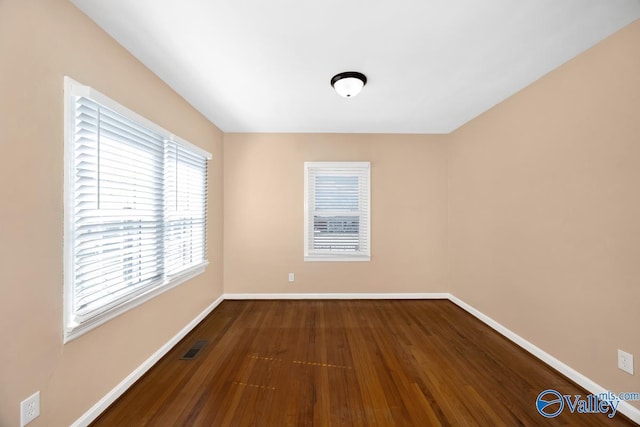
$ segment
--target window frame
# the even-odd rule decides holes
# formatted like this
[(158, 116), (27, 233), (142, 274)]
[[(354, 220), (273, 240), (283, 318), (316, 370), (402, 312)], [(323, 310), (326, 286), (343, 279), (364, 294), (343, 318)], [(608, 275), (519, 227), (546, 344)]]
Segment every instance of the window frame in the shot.
[[(310, 161), (304, 163), (304, 261), (319, 262), (337, 261), (338, 262), (369, 262), (371, 259), (371, 163), (366, 161)], [(315, 169), (324, 168), (328, 171), (335, 168), (346, 169), (352, 169), (360, 175), (366, 169), (366, 189), (367, 193), (364, 197), (367, 204), (367, 208), (365, 212), (360, 214), (365, 216), (365, 220), (364, 230), (366, 242), (366, 250), (355, 252), (348, 252), (324, 250), (311, 251), (310, 246), (310, 231), (313, 227), (313, 222), (311, 209), (313, 203), (310, 199), (310, 192), (309, 185), (310, 171), (313, 167)], [(359, 198), (363, 197), (360, 193)]]
[[(75, 163), (73, 158), (75, 143), (74, 105), (76, 96), (86, 97), (138, 124), (160, 135), (169, 143), (180, 145), (188, 150), (205, 158), (205, 165), (213, 157), (210, 153), (197, 146), (186, 141), (92, 88), (65, 76), (64, 81), (64, 216), (63, 315), (63, 342), (66, 343), (131, 309), (203, 273), (209, 263), (206, 257), (206, 222), (208, 214), (205, 207), (205, 220), (203, 241), (204, 258), (202, 262), (169, 277), (164, 269), (161, 281), (145, 290), (134, 291), (125, 301), (112, 306), (108, 303), (101, 307), (102, 311), (88, 318), (78, 314), (74, 306), (75, 298), (75, 232), (74, 228), (75, 220), (74, 214), (75, 196), (74, 192), (75, 180)], [(164, 218), (162, 228), (167, 227)], [(209, 171), (206, 167), (205, 180)]]

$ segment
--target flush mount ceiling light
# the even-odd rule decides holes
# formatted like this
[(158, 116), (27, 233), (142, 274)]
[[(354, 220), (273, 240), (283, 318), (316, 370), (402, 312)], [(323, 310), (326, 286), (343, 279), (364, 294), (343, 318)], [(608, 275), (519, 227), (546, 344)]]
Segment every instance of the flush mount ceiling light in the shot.
[(352, 71), (347, 72), (343, 72), (336, 75), (331, 79), (331, 85), (336, 91), (340, 95), (346, 98), (355, 97), (367, 83), (367, 79), (365, 75), (361, 73)]

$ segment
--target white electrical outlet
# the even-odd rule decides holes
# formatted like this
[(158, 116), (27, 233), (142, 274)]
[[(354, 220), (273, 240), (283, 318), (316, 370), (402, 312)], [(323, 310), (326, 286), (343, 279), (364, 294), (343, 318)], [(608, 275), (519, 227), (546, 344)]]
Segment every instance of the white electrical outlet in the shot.
[(618, 368), (632, 375), (634, 374), (633, 363), (633, 355), (618, 349)]
[(295, 281), (295, 277), (294, 273), (289, 273), (288, 276), (288, 280), (289, 282), (293, 282)]
[(40, 393), (38, 390), (36, 393), (21, 402), (20, 406), (21, 420), (21, 426), (25, 426), (40, 415)]

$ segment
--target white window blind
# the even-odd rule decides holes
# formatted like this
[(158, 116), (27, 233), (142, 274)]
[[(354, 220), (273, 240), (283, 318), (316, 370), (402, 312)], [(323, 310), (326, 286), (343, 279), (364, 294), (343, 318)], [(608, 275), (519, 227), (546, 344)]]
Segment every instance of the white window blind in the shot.
[(124, 311), (203, 271), (206, 264), (206, 216), (207, 160), (210, 155), (123, 107), (96, 91), (65, 78), (66, 115), (65, 260), (65, 340), (71, 339)]
[(370, 261), (370, 162), (305, 162), (305, 261)]
[(173, 142), (168, 142), (165, 153), (165, 260), (167, 276), (172, 276), (203, 262), (206, 254), (206, 229), (205, 225), (207, 180), (206, 175), (206, 159)]

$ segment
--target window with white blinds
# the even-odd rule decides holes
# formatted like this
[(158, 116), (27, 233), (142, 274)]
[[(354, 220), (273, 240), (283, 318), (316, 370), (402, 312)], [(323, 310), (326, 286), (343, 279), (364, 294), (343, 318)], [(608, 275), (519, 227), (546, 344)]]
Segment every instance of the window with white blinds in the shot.
[(66, 154), (65, 179), (65, 342), (203, 271), (207, 264), (206, 255), (207, 160), (212, 156), (203, 150), (175, 136), (91, 88), (65, 77), (65, 146)]
[(306, 261), (370, 261), (370, 162), (305, 162), (305, 251), (304, 256)]

